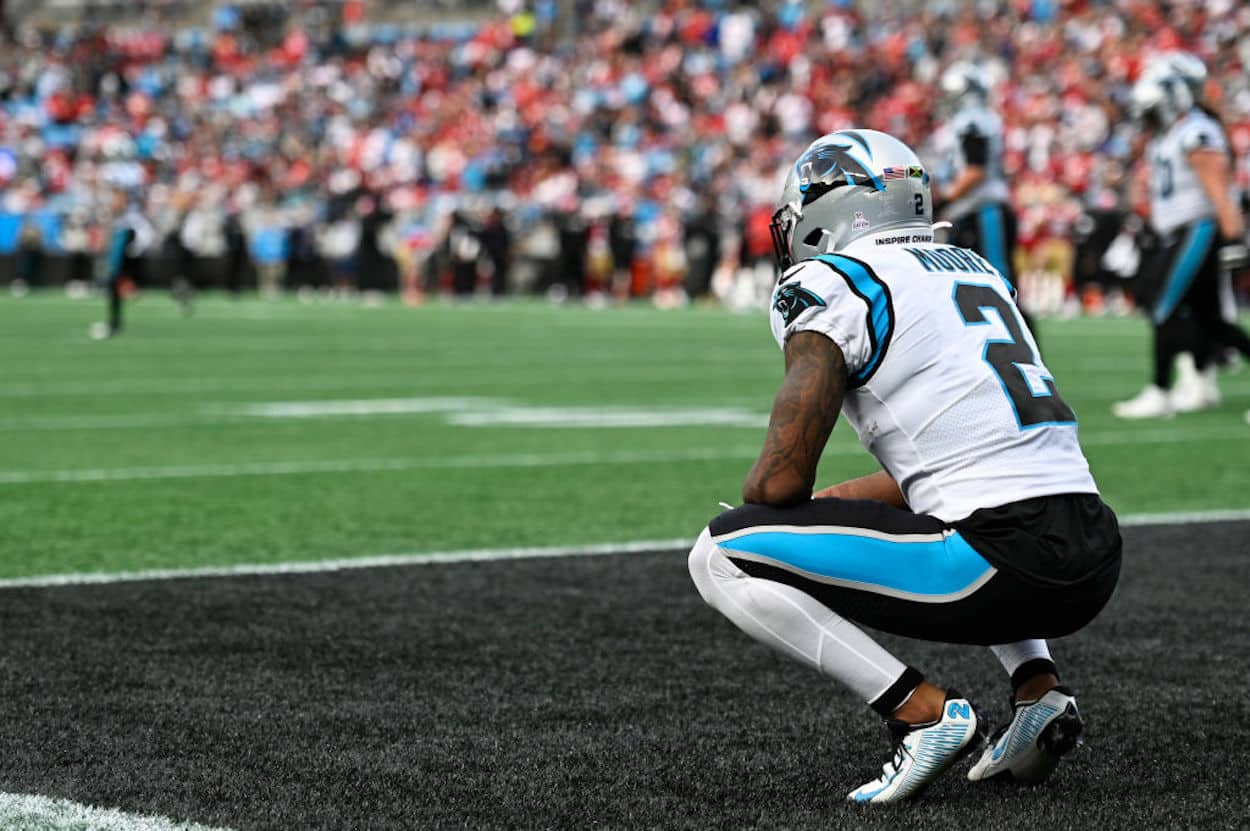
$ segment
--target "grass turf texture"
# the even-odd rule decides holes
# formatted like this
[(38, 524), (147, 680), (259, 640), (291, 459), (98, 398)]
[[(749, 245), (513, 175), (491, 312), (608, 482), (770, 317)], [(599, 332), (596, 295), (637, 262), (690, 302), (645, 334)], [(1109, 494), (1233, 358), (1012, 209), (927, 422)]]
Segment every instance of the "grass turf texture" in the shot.
[[(763, 316), (696, 310), (553, 308), (539, 303), (432, 305), (419, 309), (207, 298), (191, 319), (181, 319), (167, 297), (152, 293), (130, 307), (126, 335), (108, 343), (87, 340), (86, 329), (102, 310), (99, 303), (45, 295), (0, 300), (0, 362), (4, 362), (0, 417), (0, 576), (274, 562), (385, 553), (693, 537), (723, 500), (733, 502), (764, 433), (761, 426), (584, 427), (454, 426), (445, 413), (287, 419), (237, 415), (235, 409), (258, 402), (429, 397), (488, 398), (534, 407), (738, 408), (766, 416), (782, 365)], [(1135, 393), (1147, 375), (1146, 325), (1138, 320), (1045, 321), (1041, 341), (1062, 395), (1077, 411), (1090, 462), (1109, 502), (1121, 512), (1250, 507), (1250, 432), (1240, 415), (1250, 404), (1250, 372), (1224, 378), (1225, 403), (1219, 410), (1160, 422), (1127, 423), (1110, 417), (1110, 402)], [(822, 484), (874, 469), (846, 425), (838, 426), (821, 469)], [(277, 475), (198, 475), (207, 466), (333, 465), (344, 462), (368, 469)], [(103, 471), (118, 481), (52, 482), (37, 480), (82, 470)], [(167, 480), (133, 478), (153, 468), (193, 468)]]
[[(1054, 645), (1056, 657), (1080, 699), (1088, 739), (1042, 788), (1020, 789), (964, 780), (968, 761), (939, 779), (921, 803), (870, 809), (844, 803), (845, 793), (875, 775), (888, 750), (887, 736), (867, 709), (823, 678), (753, 643), (698, 599), (686, 574), (684, 552), (367, 570), (350, 573), (13, 590), (0, 592), (0, 669), (5, 705), (0, 711), (0, 792), (33, 792), (238, 829), (585, 828), (1241, 828), (1250, 812), (1250, 798), (1240, 782), (1250, 723), (1244, 688), (1250, 633), (1244, 610), (1247, 523), (1127, 529), (1123, 580), (1108, 609), (1089, 628)], [(987, 650), (886, 639), (886, 643), (940, 684), (955, 684), (996, 722), (1007, 716), (1005, 675)]]

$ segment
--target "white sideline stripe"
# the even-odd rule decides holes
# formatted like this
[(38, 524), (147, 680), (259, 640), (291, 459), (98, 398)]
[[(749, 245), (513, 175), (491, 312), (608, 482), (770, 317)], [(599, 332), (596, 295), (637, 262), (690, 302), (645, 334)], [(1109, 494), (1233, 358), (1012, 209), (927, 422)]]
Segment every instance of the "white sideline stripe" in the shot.
[(109, 573), (79, 573), (0, 579), (0, 589), (107, 584), (152, 580), (305, 574), (385, 567), (430, 565), (452, 563), (501, 561), (548, 557), (573, 557), (611, 555), (651, 551), (663, 551), (690, 547), (694, 540), (684, 538), (587, 545), (488, 549), (380, 555), (313, 561), (176, 569), (159, 569)]
[(96, 808), (66, 800), (26, 794), (10, 794), (0, 792), (0, 828), (22, 831), (26, 829), (33, 831), (226, 831), (190, 822), (178, 822), (164, 817), (135, 815), (112, 809)]
[(1200, 511), (1140, 513), (1123, 515), (1119, 519), (1119, 525), (1126, 526), (1177, 525), (1228, 522), (1250, 521), (1250, 508), (1243, 509), (1221, 509)]
[[(679, 551), (693, 547), (694, 536), (690, 537), (597, 544), (489, 549), (478, 549), (377, 555), (323, 560), (176, 569), (156, 569), (125, 572), (89, 572), (0, 579), (0, 589), (37, 588), (183, 579), (307, 574), (386, 567), (401, 567), (473, 562), (491, 562), (550, 557), (573, 557), (602, 556), (657, 551)], [(1174, 525), (1250, 521), (1250, 508), (1187, 512), (1138, 513), (1120, 516), (1120, 526)]]
[[(629, 464), (727, 460), (756, 458), (759, 446), (726, 448), (701, 448), (678, 450), (512, 454), (415, 458), (323, 460), (138, 467), (0, 471), (0, 486), (43, 483), (69, 483), (299, 475), (305, 474), (378, 472), (412, 470), (513, 468), (532, 468), (608, 464)], [(1080, 438), (1084, 446), (1105, 446), (1145, 443), (1164, 444), (1212, 441), (1242, 441), (1250, 437), (1244, 425), (1237, 425), (1232, 428), (1191, 431), (1123, 431), (1087, 434)], [(851, 456), (863, 453), (859, 445), (835, 445), (825, 448), (824, 456)]]

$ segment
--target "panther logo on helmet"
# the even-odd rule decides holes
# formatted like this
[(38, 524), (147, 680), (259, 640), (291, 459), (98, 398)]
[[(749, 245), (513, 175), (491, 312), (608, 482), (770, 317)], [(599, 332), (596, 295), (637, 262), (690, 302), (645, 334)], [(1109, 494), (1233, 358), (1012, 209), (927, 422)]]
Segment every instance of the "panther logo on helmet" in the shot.
[[(803, 205), (812, 202), (839, 185), (870, 185), (876, 190), (884, 190), (884, 184), (878, 175), (871, 170), (870, 163), (855, 157), (853, 144), (826, 143), (818, 146), (800, 158), (796, 164), (800, 191), (803, 195)], [(866, 143), (861, 140), (865, 151), (871, 153)]]

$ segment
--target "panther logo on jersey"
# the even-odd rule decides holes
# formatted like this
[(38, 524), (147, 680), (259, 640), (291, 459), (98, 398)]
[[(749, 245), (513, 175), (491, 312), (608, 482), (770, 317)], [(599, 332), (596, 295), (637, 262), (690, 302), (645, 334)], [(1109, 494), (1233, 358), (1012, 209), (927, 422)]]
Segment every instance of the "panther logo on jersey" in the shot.
[(806, 309), (817, 306), (823, 307), (827, 305), (823, 298), (806, 288), (796, 281), (782, 285), (778, 290), (773, 302), (773, 306), (781, 315), (786, 326), (790, 324)]

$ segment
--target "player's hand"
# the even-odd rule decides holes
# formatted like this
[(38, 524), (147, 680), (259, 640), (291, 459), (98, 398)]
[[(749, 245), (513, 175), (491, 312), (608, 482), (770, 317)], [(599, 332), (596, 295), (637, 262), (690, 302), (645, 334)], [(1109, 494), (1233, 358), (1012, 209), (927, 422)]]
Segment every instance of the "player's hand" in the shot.
[(1241, 240), (1223, 240), (1217, 251), (1219, 265), (1224, 270), (1230, 272), (1240, 271), (1250, 264), (1250, 252)]

